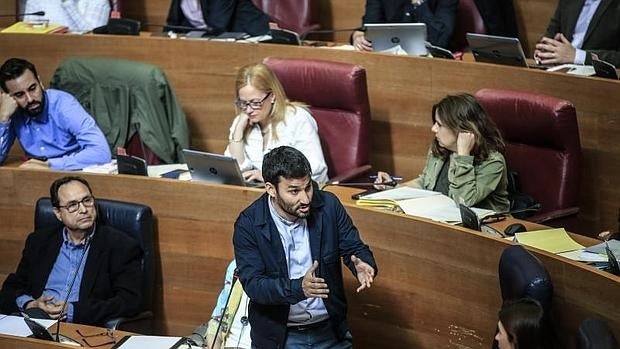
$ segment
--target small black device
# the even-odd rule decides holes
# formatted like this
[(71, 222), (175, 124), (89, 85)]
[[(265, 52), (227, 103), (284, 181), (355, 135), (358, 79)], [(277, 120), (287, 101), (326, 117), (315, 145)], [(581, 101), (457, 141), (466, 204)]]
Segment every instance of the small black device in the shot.
[(141, 22), (136, 20), (124, 18), (110, 18), (107, 24), (93, 29), (93, 34), (100, 34), (123, 35), (132, 35), (136, 36), (139, 35), (141, 28)]
[(599, 77), (612, 79), (617, 80), (619, 79), (616, 69), (614, 65), (608, 62), (600, 60), (594, 59), (591, 61), (595, 71), (595, 76)]
[(296, 45), (298, 46), (302, 44), (298, 34), (292, 31), (283, 29), (270, 29), (269, 35), (273, 38), (269, 41), (266, 41), (266, 43)]
[(462, 225), (467, 228), (478, 231), (481, 231), (481, 226), (479, 218), (475, 212), (465, 205), (459, 203), (459, 209), (461, 217)]
[(609, 246), (607, 242), (605, 248), (608, 258), (608, 271), (615, 275), (620, 275), (620, 266), (618, 261), (615, 255)]
[(51, 341), (55, 341), (54, 336), (43, 326), (37, 322), (33, 320), (26, 314), (22, 313), (24, 321), (33, 334), (33, 337), (38, 339)]
[(513, 236), (517, 233), (526, 232), (527, 230), (525, 226), (523, 224), (519, 223), (514, 223), (505, 228), (504, 233), (507, 236)]
[(143, 159), (135, 156), (121, 155), (117, 155), (117, 165), (119, 174), (123, 174), (136, 175), (147, 176), (148, 174), (146, 161)]
[(356, 194), (354, 194), (350, 197), (354, 200), (358, 200), (362, 198), (367, 195), (378, 192), (380, 190), (373, 188), (371, 188), (367, 190)]
[(429, 41), (425, 42), (425, 46), (428, 51), (433, 58), (441, 58), (445, 59), (454, 60), (455, 58), (451, 51), (448, 50), (441, 47), (432, 45), (432, 44), (428, 42)]
[(181, 174), (188, 172), (190, 171), (188, 170), (180, 169), (176, 169), (162, 174), (161, 175), (162, 178), (177, 179), (179, 178)]

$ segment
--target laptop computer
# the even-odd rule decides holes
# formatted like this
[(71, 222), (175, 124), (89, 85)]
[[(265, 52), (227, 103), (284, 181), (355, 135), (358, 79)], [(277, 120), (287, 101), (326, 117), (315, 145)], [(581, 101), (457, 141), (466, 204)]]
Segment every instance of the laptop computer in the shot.
[(263, 186), (264, 184), (260, 182), (246, 182), (243, 177), (238, 164), (235, 158), (219, 154), (210, 153), (187, 149), (183, 149), (183, 155), (191, 175), (193, 181), (202, 181), (220, 184), (224, 184), (244, 186)]
[(497, 36), (471, 33), (467, 33), (466, 38), (476, 61), (480, 62), (523, 67), (528, 67), (522, 47), (518, 38)]
[(409, 55), (423, 56), (428, 54), (425, 44), (426, 40), (426, 25), (423, 23), (370, 23), (364, 25), (366, 38), (371, 41), (374, 51), (383, 51), (391, 49), (399, 45)]

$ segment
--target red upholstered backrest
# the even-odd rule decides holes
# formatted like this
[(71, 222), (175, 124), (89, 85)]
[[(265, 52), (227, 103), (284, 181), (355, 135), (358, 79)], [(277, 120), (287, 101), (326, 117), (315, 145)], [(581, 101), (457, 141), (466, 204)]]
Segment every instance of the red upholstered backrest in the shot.
[(313, 116), (317, 122), (323, 150), (329, 169), (329, 178), (342, 174), (350, 169), (369, 164), (369, 135), (370, 111), (367, 90), (365, 69), (359, 65), (317, 60), (291, 59), (268, 57), (264, 61), (274, 72), (282, 84), (289, 100), (303, 102), (309, 105)]
[(517, 91), (488, 89), (482, 89), (476, 93), (476, 97), (500, 129), (507, 145), (506, 160), (509, 168), (518, 172), (522, 191), (530, 195), (542, 204), (542, 213), (564, 208), (577, 207), (580, 182), (581, 150), (575, 108), (569, 101), (543, 95)]
[(470, 32), (472, 33), (485, 34), (487, 33), (487, 29), (479, 11), (474, 1), (475, 0), (459, 0), (456, 16), (455, 30), (453, 38), (454, 44), (454, 49), (457, 51), (462, 51), (469, 46), (466, 39), (466, 33)]
[(315, 30), (319, 28), (318, 21), (315, 15), (316, 13), (315, 8), (317, 1), (309, 0), (252, 0), (254, 4), (273, 19), (277, 23), (279, 27), (293, 31), (301, 35), (310, 30)]

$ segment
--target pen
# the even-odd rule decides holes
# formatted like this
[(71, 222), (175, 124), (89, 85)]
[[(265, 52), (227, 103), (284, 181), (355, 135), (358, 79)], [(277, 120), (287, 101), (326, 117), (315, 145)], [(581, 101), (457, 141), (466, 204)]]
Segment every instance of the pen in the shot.
[[(395, 175), (389, 177), (392, 179), (390, 180), (395, 181), (399, 181), (403, 180), (403, 177), (399, 176), (393, 176)], [(374, 175), (370, 175), (369, 178), (371, 179), (375, 179), (379, 176)]]

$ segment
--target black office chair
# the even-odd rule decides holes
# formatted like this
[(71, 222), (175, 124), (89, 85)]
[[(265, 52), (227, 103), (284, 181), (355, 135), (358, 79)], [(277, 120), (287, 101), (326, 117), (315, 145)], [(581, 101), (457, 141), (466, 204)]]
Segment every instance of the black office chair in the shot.
[(619, 345), (607, 323), (599, 319), (590, 318), (583, 320), (579, 327), (577, 341), (577, 349), (618, 349)]
[[(523, 246), (517, 245), (513, 245), (506, 248), (501, 255), (499, 265), (499, 275), (501, 292), (503, 302), (525, 298), (531, 298), (537, 300), (543, 308), (545, 318), (548, 323), (551, 310), (551, 305), (553, 293), (553, 286), (549, 274), (540, 261), (526, 250)], [(494, 340), (493, 348), (498, 348), (497, 341)]]
[[(126, 233), (140, 242), (143, 252), (143, 275), (141, 311), (137, 315), (128, 318), (122, 317), (110, 319), (105, 323), (105, 327), (111, 329), (119, 329), (146, 334), (151, 333), (153, 314), (151, 310), (152, 306), (152, 292), (154, 288), (154, 270), (155, 266), (154, 257), (154, 228), (152, 211), (150, 207), (141, 204), (103, 199), (97, 199), (98, 223), (108, 225)], [(45, 197), (38, 200), (36, 204), (34, 222), (35, 230), (44, 227), (63, 227), (54, 214), (50, 198)]]

